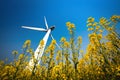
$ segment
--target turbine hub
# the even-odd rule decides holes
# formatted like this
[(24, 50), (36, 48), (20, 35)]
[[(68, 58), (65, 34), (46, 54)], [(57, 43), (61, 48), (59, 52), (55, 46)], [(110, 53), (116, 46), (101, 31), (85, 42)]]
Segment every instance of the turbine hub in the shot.
[(54, 30), (55, 26), (51, 26), (53, 27), (50, 27), (51, 31)]

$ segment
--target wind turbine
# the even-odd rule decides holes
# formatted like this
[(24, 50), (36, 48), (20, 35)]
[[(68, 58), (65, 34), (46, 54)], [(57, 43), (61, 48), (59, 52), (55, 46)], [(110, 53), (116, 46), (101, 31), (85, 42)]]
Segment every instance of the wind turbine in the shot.
[[(36, 65), (38, 65), (40, 63), (42, 55), (43, 55), (46, 44), (49, 37), (50, 35), (51, 37), (54, 41), (53, 35), (52, 37), (51, 31), (53, 31), (55, 27), (56, 26), (53, 26), (49, 28), (48, 27), (47, 21), (45, 15), (44, 18), (46, 29), (42, 28), (31, 27), (27, 26), (22, 26), (22, 28), (24, 28), (34, 30), (45, 32), (46, 32), (45, 36), (43, 38), (44, 43), (42, 46), (40, 43), (34, 53), (34, 56), (37, 61), (38, 61)], [(32, 68), (33, 68), (33, 67), (35, 64), (33, 60), (34, 59), (30, 59), (29, 63), (29, 67)], [(58, 44), (56, 42), (56, 44), (58, 47), (59, 48), (60, 48)]]

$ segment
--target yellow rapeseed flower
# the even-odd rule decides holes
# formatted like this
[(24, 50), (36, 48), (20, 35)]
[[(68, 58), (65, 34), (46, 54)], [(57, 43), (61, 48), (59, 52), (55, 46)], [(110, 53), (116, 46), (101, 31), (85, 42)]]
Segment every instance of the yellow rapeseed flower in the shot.
[(75, 25), (73, 23), (69, 22), (67, 22), (66, 25), (71, 35), (73, 33), (73, 29), (75, 29)]
[(45, 45), (44, 44), (44, 40), (41, 40), (40, 43), (41, 46)]
[(56, 40), (52, 40), (52, 44), (56, 44)]
[(113, 15), (110, 19), (112, 19), (110, 20), (116, 23), (118, 21), (116, 19), (119, 17), (117, 15)]
[(99, 23), (95, 22), (94, 21), (93, 26), (97, 26), (97, 24)]
[(94, 44), (96, 39), (95, 37), (91, 37), (90, 40), (91, 43)]
[(104, 32), (102, 31), (104, 30), (99, 30), (100, 33)]
[(56, 60), (59, 60), (60, 59), (59, 56), (56, 56)]
[(89, 34), (89, 38), (94, 37), (96, 37), (96, 33), (91, 33), (93, 34)]
[(88, 23), (87, 26), (93, 26), (93, 24), (92, 23)]
[(87, 21), (87, 23), (90, 23), (94, 22), (94, 18), (93, 17), (89, 17)]
[(19, 59), (22, 59), (24, 56), (24, 54), (20, 54), (19, 57)]
[(23, 48), (28, 47), (30, 46), (31, 42), (30, 40), (26, 40), (23, 46)]
[(88, 31), (92, 30), (90, 29), (92, 28), (88, 28)]
[(90, 51), (92, 47), (89, 43), (87, 49), (89, 51)]
[(52, 51), (49, 56), (51, 58), (53, 58), (54, 54)]
[(52, 43), (49, 47), (50, 50), (54, 50), (55, 48), (55, 47)]
[(31, 43), (31, 41), (30, 40), (26, 40), (25, 43), (26, 45)]
[(101, 20), (98, 22), (102, 25), (106, 23), (108, 21), (103, 17), (99, 19)]
[(100, 27), (101, 26), (96, 26), (96, 30), (98, 30)]
[(32, 49), (29, 49), (28, 52), (32, 55), (34, 53)]
[(110, 27), (106, 30), (112, 31), (113, 29), (114, 28)]
[(65, 36), (64, 38), (63, 36), (60, 41), (61, 42), (65, 42), (66, 40)]
[(106, 42), (106, 46), (110, 49), (114, 48), (113, 47), (112, 42), (108, 41), (110, 42)]
[(15, 50), (11, 53), (14, 55), (17, 55), (18, 53), (19, 52)]
[(60, 67), (61, 66), (57, 65), (52, 69), (56, 72), (58, 72), (60, 68)]
[(66, 22), (66, 26), (68, 27), (72, 24), (70, 22)]
[(97, 37), (99, 39), (103, 38), (102, 37), (102, 34), (98, 34)]
[(69, 42), (65, 41), (64, 44), (64, 46), (68, 48), (69, 46)]
[(94, 30), (94, 28), (88, 28), (88, 31)]
[(80, 36), (79, 35), (78, 39), (77, 39), (80, 44), (82, 43), (82, 37)]
[(61, 75), (64, 80), (66, 80), (66, 76), (67, 75), (63, 74)]
[(75, 28), (75, 25), (72, 23), (71, 22), (70, 28)]

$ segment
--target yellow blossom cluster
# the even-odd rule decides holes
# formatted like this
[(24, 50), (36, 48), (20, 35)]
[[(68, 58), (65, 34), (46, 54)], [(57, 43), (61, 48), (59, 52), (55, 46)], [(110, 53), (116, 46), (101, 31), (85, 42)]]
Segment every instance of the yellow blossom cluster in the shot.
[(73, 29), (75, 29), (75, 25), (74, 24), (70, 22), (66, 22), (66, 25), (68, 29), (70, 32), (71, 35), (73, 33)]
[(96, 20), (92, 17), (89, 17), (87, 21), (88, 31), (94, 31), (92, 32), (100, 31), (100, 33), (104, 32), (102, 31), (100, 26), (98, 22), (93, 22)]
[(101, 17), (99, 23), (102, 25), (106, 24), (107, 22), (106, 18), (102, 17), (102, 19)]
[(41, 40), (40, 43), (41, 46), (45, 45), (44, 44), (44, 40)]
[(68, 28), (68, 30), (76, 27), (75, 26), (73, 23), (69, 22), (67, 22), (66, 25)]
[(91, 23), (94, 22), (94, 18), (93, 17), (89, 17), (87, 23)]
[(67, 42), (64, 42), (64, 46), (68, 48), (69, 46), (69, 42), (65, 41)]
[(115, 23), (119, 21), (120, 21), (120, 16), (118, 15), (114, 15), (110, 18), (111, 20), (111, 21), (115, 22)]
[(65, 42), (66, 40), (65, 36), (64, 38), (63, 36), (60, 41), (61, 42)]
[(31, 42), (30, 40), (26, 40), (23, 46), (23, 48), (28, 47), (30, 46)]

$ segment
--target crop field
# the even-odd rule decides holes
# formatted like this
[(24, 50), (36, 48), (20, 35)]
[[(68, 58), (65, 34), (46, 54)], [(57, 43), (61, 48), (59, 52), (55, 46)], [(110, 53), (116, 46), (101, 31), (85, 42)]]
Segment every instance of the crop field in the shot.
[[(1, 60), (0, 63), (0, 80), (120, 80), (120, 31), (120, 16), (118, 15), (114, 15), (109, 18), (101, 17), (98, 21), (97, 19), (96, 21), (94, 17), (89, 17), (87, 20), (86, 26), (87, 26), (89, 34), (88, 35), (89, 43), (86, 48), (86, 51), (81, 49), (82, 45), (81, 47), (82, 41), (83, 41), (81, 36), (75, 37), (75, 32), (76, 28), (74, 23), (70, 22), (66, 22), (66, 28), (68, 29), (70, 38), (69, 41), (66, 37), (62, 37), (59, 44), (61, 49), (57, 48), (56, 44), (56, 40), (52, 40), (50, 45), (45, 48), (44, 54), (41, 58), (41, 62), (40, 65), (35, 64), (38, 62), (35, 58), (33, 49), (31, 47), (31, 40), (26, 40), (22, 47), (24, 52), (20, 53), (18, 51), (14, 50), (11, 55), (15, 56), (13, 61), (9, 63), (5, 63), (5, 61)], [(29, 60), (32, 58), (34, 62), (34, 66), (30, 67), (29, 66)], [(44, 45), (44, 41), (42, 39), (39, 44)]]

